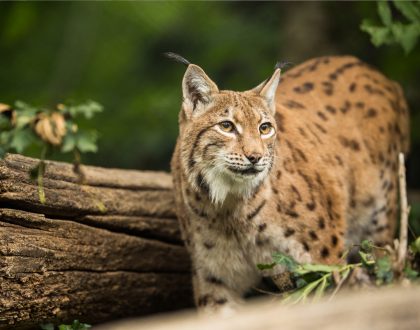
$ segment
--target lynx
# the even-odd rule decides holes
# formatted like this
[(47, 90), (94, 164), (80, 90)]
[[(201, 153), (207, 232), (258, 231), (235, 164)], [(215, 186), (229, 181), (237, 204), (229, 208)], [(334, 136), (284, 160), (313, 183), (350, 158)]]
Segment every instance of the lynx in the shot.
[(192, 260), (193, 285), (196, 305), (208, 312), (233, 310), (240, 304), (245, 293), (259, 282), (262, 276), (275, 276), (285, 271), (279, 266), (267, 271), (258, 271), (256, 264), (271, 263), (273, 252), (282, 252), (301, 262), (340, 263), (342, 254), (346, 247), (368, 238), (380, 246), (391, 241), (395, 230), (397, 214), (397, 167), (398, 153), (409, 151), (408, 109), (400, 87), (360, 60), (350, 56), (317, 58), (304, 63), (282, 74), (278, 66), (271, 77), (256, 87), (244, 92), (220, 90), (200, 67), (183, 60), (187, 67), (182, 83), (183, 100), (179, 118), (179, 135), (171, 163), (177, 212), (184, 241)]

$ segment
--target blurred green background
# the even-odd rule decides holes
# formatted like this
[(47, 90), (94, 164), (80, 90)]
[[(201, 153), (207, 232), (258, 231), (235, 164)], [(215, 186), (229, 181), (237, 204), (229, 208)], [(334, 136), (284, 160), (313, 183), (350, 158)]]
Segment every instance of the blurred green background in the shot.
[(358, 28), (364, 18), (377, 19), (376, 2), (36, 2), (1, 2), (0, 7), (0, 52), (1, 64), (0, 87), (0, 103), (12, 103), (18, 99), (37, 105), (50, 106), (66, 100), (82, 101), (90, 98), (104, 105), (105, 111), (96, 117), (91, 125), (100, 132), (99, 153), (84, 156), (84, 163), (109, 167), (169, 170), (169, 162), (177, 134), (177, 118), (181, 97), (181, 81), (185, 68), (164, 58), (162, 52), (173, 51), (200, 65), (224, 89), (248, 89), (265, 79), (272, 71), (273, 65), (279, 60), (287, 60), (296, 64), (315, 56), (337, 54), (353, 54), (375, 66), (391, 78), (401, 83), (408, 98), (412, 115), (412, 156), (410, 162), (409, 184), (413, 187), (420, 187), (419, 174), (415, 173), (420, 167), (420, 160), (416, 153), (420, 144), (420, 59), (420, 45), (407, 56), (398, 45), (376, 48), (371, 44), (369, 36)]

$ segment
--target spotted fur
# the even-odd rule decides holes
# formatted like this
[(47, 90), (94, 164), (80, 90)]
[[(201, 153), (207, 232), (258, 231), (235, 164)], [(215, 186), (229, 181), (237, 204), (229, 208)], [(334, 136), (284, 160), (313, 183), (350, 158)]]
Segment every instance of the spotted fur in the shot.
[[(272, 77), (257, 87), (246, 92), (220, 91), (199, 66), (189, 64), (183, 80), (183, 103), (179, 118), (180, 133), (171, 164), (174, 181), (176, 205), (183, 236), (192, 258), (195, 299), (198, 306), (207, 310), (228, 310), (240, 303), (244, 294), (264, 276), (276, 275), (285, 270), (278, 267), (271, 271), (260, 272), (255, 265), (259, 263), (270, 263), (273, 251), (287, 253), (300, 262), (338, 263), (345, 247), (367, 238), (380, 245), (390, 242), (394, 233), (397, 214), (397, 156), (399, 152), (407, 152), (409, 145), (408, 110), (400, 86), (356, 58), (347, 56), (317, 58), (297, 66), (280, 77), (280, 69), (276, 69)], [(270, 123), (274, 130), (271, 136), (263, 136), (259, 130), (261, 123)], [(235, 130), (226, 133), (220, 123), (228, 120), (234, 124)]]

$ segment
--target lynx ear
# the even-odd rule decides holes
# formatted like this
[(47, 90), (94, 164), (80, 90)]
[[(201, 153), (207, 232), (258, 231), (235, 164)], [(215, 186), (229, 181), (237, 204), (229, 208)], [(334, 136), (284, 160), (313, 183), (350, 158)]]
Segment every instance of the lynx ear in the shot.
[(206, 74), (198, 65), (190, 64), (187, 69), (184, 76), (182, 85), (183, 95), (183, 108), (188, 119), (195, 113), (200, 113), (203, 108), (212, 101), (214, 94), (218, 92), (218, 87)]
[(269, 80), (264, 82), (255, 88), (254, 87), (254, 91), (258, 93), (259, 95), (265, 99), (268, 105), (272, 112), (273, 114), (276, 111), (275, 100), (276, 91), (280, 80), (281, 71), (278, 67)]

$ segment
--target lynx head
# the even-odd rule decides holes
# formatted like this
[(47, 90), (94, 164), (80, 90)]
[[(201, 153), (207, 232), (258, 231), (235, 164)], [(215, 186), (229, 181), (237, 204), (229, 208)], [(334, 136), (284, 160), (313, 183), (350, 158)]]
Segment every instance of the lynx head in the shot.
[(228, 197), (237, 198), (249, 198), (255, 190), (267, 176), (273, 164), (274, 158), (277, 125), (274, 118), (275, 112), (275, 96), (280, 77), (280, 69), (276, 69), (272, 76), (255, 88), (244, 92), (219, 90), (217, 86), (198, 65), (189, 64), (182, 82), (183, 100), (182, 107), (179, 118), (180, 128), (180, 136), (181, 160), (184, 173), (191, 185), (198, 191), (208, 194), (213, 203), (221, 205)]

